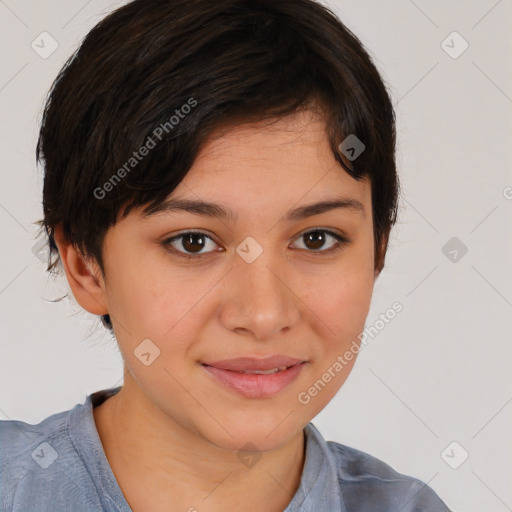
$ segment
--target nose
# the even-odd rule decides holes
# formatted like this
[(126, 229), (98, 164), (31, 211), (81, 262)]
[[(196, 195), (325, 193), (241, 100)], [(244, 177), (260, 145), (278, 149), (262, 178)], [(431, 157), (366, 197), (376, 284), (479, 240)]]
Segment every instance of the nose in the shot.
[(225, 297), (221, 312), (221, 320), (225, 328), (242, 335), (250, 336), (256, 340), (265, 341), (289, 330), (300, 321), (300, 306), (301, 302), (290, 282), (290, 272), (286, 270), (286, 259), (272, 255), (270, 250), (266, 250), (250, 264), (236, 254), (233, 268), (225, 278)]

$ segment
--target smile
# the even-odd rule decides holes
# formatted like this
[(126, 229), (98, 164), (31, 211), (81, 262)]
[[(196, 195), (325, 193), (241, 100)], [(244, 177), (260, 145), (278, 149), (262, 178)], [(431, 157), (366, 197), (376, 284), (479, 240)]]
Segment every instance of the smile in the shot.
[(280, 356), (274, 356), (266, 359), (241, 358), (210, 363), (202, 363), (202, 367), (215, 381), (226, 389), (249, 398), (268, 398), (275, 395), (290, 385), (298, 376), (307, 363), (303, 360)]

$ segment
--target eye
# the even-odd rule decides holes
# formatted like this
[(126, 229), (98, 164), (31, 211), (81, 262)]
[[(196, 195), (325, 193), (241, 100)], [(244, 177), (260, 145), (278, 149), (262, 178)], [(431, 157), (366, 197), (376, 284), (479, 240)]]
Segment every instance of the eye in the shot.
[[(298, 241), (303, 241), (303, 244), (310, 252), (331, 253), (341, 249), (345, 245), (349, 243), (349, 240), (342, 236), (328, 230), (322, 229), (315, 229), (304, 233), (299, 237)], [(329, 240), (330, 238), (332, 243), (328, 244), (328, 249), (322, 249)]]
[(163, 241), (164, 246), (172, 252), (180, 256), (188, 258), (194, 257), (196, 255), (201, 256), (214, 251), (201, 251), (205, 248), (208, 248), (208, 244), (212, 249), (217, 245), (210, 236), (201, 232), (194, 232), (190, 231), (170, 238)]
[[(167, 239), (162, 242), (165, 247), (171, 252), (176, 255), (190, 259), (196, 257), (200, 257), (215, 251), (217, 245), (211, 237), (205, 233), (201, 232), (189, 231)], [(346, 238), (331, 231), (323, 229), (314, 229), (304, 233), (297, 239), (304, 244), (298, 249), (305, 249), (309, 252), (325, 254), (335, 252), (350, 242)], [(327, 248), (323, 247), (330, 241)], [(209, 245), (211, 250), (203, 250), (208, 248)]]

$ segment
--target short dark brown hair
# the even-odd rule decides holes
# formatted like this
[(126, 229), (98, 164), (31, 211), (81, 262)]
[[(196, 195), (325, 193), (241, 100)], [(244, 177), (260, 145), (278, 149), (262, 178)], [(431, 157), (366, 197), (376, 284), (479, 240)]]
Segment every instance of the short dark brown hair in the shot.
[[(386, 87), (364, 46), (329, 9), (312, 0), (135, 0), (110, 13), (88, 33), (78, 50), (67, 60), (47, 95), (35, 157), (44, 166), (43, 219), (39, 222), (48, 237), (50, 255), (47, 271), (61, 270), (53, 232), (59, 224), (68, 240), (86, 256), (95, 258), (103, 274), (102, 243), (107, 230), (136, 207), (151, 209), (159, 205), (183, 180), (209, 135), (219, 127), (280, 118), (312, 105), (321, 107), (332, 151), (339, 165), (355, 179), (371, 178), (376, 268), (383, 268), (389, 232), (396, 221), (399, 185), (395, 162), (395, 114)], [(344, 158), (339, 145), (350, 135), (355, 135), (366, 147), (356, 160)], [(142, 146), (149, 149), (141, 159), (133, 157)], [(112, 330), (109, 314), (102, 316), (103, 325)]]

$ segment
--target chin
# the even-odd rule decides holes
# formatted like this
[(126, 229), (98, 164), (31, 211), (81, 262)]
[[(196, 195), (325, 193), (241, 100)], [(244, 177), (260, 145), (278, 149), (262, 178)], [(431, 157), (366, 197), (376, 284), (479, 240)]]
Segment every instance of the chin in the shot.
[[(299, 423), (296, 413), (279, 414), (269, 415), (265, 418), (251, 416), (247, 414), (243, 417), (233, 418), (227, 415), (223, 417), (222, 427), (215, 422), (210, 423), (205, 430), (201, 429), (204, 436), (212, 443), (224, 449), (239, 451), (245, 446), (244, 450), (258, 452), (264, 452), (276, 449), (287, 443), (302, 431), (307, 422)], [(214, 424), (217, 428), (212, 428)]]

